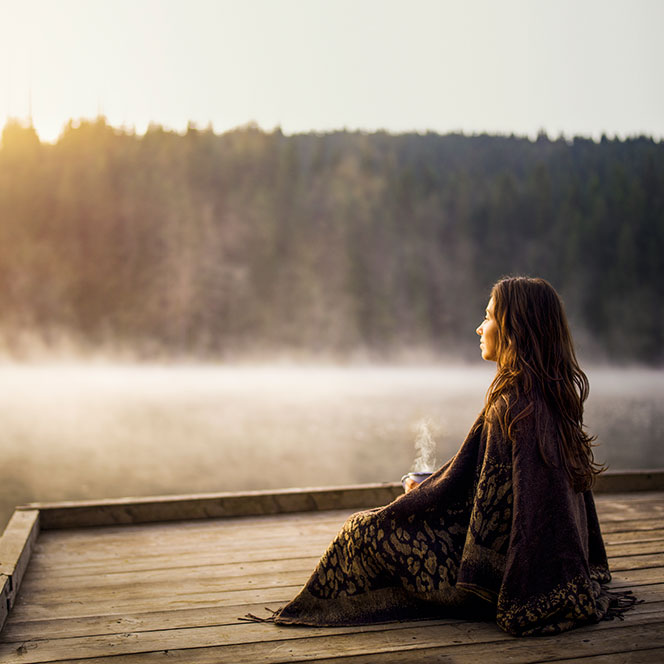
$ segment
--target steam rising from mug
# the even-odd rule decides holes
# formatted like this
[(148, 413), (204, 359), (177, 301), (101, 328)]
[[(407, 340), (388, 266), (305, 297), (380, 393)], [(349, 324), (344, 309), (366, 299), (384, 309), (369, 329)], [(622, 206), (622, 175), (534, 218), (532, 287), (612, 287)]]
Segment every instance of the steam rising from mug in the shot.
[(433, 472), (436, 467), (436, 443), (432, 435), (433, 426), (431, 421), (427, 419), (422, 419), (416, 425), (416, 432), (415, 447), (416, 455), (412, 467), (412, 472)]

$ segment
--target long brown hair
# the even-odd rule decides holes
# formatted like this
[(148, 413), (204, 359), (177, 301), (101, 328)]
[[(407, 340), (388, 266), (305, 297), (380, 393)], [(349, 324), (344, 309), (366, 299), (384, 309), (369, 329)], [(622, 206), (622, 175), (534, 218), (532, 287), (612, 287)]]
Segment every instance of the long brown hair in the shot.
[[(575, 490), (579, 491), (591, 488), (595, 478), (604, 468), (594, 461), (592, 438), (583, 429), (583, 405), (589, 393), (589, 381), (578, 363), (562, 302), (554, 288), (544, 279), (524, 277), (509, 277), (499, 280), (490, 291), (494, 301), (494, 315), (498, 328), (496, 357), (497, 373), (487, 393), (486, 413), (501, 401), (505, 401), (506, 407), (501, 409), (501, 425), (511, 441), (514, 427), (522, 419), (534, 412), (537, 423), (543, 422), (540, 416), (544, 408), (548, 410), (556, 424), (559, 455), (563, 466)], [(539, 433), (539, 450), (545, 463), (550, 464), (551, 460), (544, 451), (543, 431)], [(519, 412), (514, 412), (517, 401), (526, 404)]]

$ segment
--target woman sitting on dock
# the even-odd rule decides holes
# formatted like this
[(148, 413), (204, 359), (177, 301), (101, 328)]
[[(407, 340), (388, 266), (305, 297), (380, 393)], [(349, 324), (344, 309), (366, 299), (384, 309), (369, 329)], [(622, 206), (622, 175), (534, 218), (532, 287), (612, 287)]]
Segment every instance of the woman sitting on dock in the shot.
[(611, 578), (590, 488), (599, 469), (593, 459), (591, 439), (583, 429), (583, 404), (589, 391), (588, 380), (577, 362), (562, 303), (554, 288), (543, 279), (505, 278), (494, 285), (483, 322), (477, 329), (483, 359), (497, 363), (497, 373), (487, 393), (485, 406), (455, 457), (418, 486), (407, 485), (407, 493), (385, 507), (360, 512), (350, 517), (319, 562), (307, 584), (293, 600), (270, 617), (275, 623), (327, 626), (442, 617), (492, 618), (504, 631), (518, 636), (551, 634), (620, 615), (635, 602), (629, 593), (609, 592), (605, 585)]

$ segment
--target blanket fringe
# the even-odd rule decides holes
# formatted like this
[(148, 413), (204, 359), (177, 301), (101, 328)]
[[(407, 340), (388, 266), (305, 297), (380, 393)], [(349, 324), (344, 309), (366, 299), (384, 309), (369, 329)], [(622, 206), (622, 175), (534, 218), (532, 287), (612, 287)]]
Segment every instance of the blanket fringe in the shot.
[(242, 617), (238, 617), (239, 621), (249, 622), (266, 623), (274, 623), (276, 614), (278, 613), (278, 610), (273, 610), (268, 607), (265, 608), (265, 610), (273, 614), (267, 617), (260, 617), (253, 614), (249, 613)]
[(606, 620), (611, 620), (615, 619), (624, 620), (624, 613), (632, 608), (637, 604), (641, 604), (645, 600), (640, 600), (633, 594), (631, 590), (621, 591), (606, 590), (605, 592), (609, 597), (610, 603), (606, 614), (603, 619)]

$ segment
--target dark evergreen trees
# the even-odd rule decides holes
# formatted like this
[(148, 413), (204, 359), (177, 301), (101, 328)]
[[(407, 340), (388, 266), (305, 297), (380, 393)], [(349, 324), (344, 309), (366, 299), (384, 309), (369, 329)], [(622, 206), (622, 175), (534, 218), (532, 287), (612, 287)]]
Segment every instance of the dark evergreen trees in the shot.
[(583, 349), (615, 359), (662, 363), (664, 356), (664, 144), (644, 137), (596, 142), (576, 137), (573, 141), (493, 136), (339, 133), (286, 136), (249, 126), (220, 135), (191, 126), (184, 136), (152, 126), (143, 137), (117, 130), (99, 120), (69, 125), (55, 145), (41, 144), (34, 130), (10, 122), (3, 130), (0, 156), (0, 333), (10, 353), (28, 333), (50, 343), (65, 336), (81, 344), (126, 347), (141, 356), (180, 354), (220, 358), (288, 350), (314, 355), (320, 353), (350, 354), (360, 348), (385, 358), (411, 347), (447, 355), (475, 351), (474, 327), (481, 317), (489, 287), (502, 274), (525, 273), (547, 277), (563, 295)]

